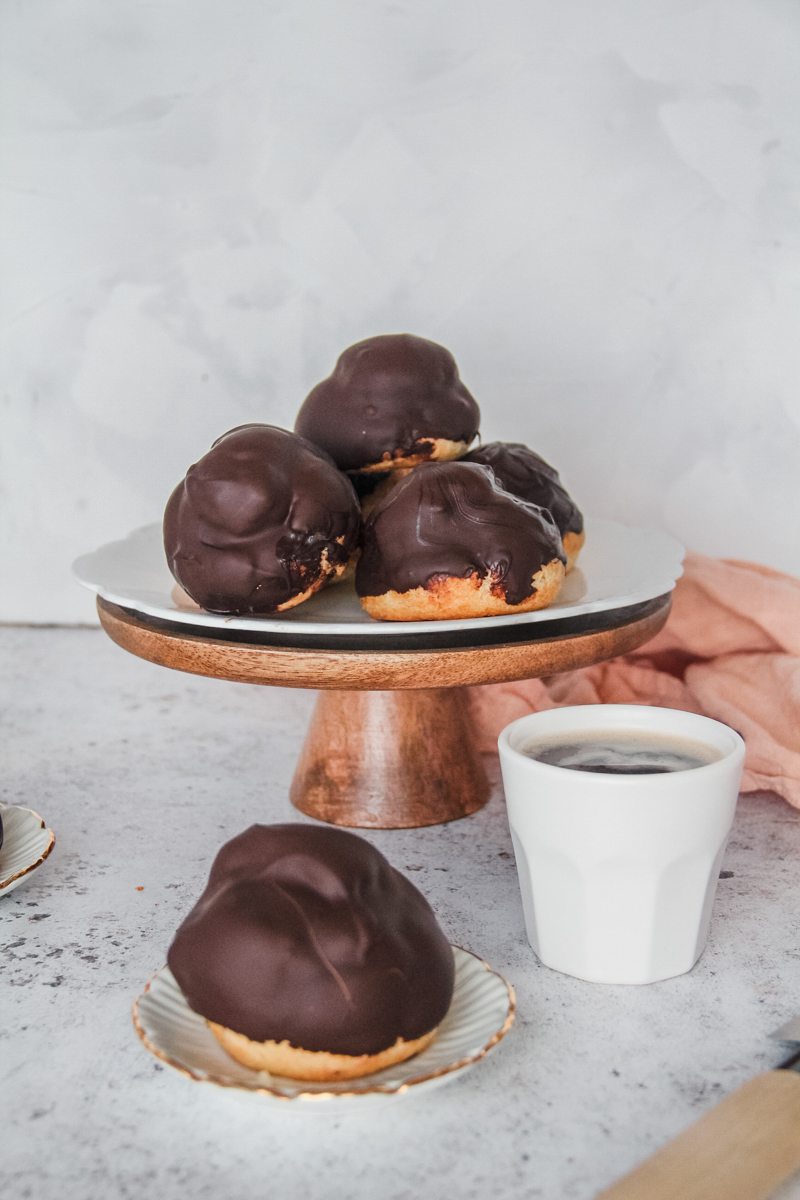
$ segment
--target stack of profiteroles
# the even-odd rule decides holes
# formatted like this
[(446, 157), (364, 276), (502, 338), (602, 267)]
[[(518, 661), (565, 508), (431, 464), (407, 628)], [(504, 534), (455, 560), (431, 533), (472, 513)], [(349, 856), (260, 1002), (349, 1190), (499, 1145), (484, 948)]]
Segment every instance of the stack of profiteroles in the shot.
[(204, 610), (232, 615), (268, 615), (289, 610), (353, 570), (361, 606), (375, 619), (399, 621), (484, 617), (542, 609), (554, 601), (584, 542), (583, 517), (552, 467), (526, 445), (494, 441), (471, 448), (479, 433), (480, 407), (460, 379), (455, 360), (446, 348), (418, 336), (396, 334), (372, 337), (343, 351), (331, 376), (314, 387), (300, 408), (293, 432), (264, 424), (243, 425), (221, 436), (175, 488), (164, 512), (164, 540), (169, 567), (182, 590)]

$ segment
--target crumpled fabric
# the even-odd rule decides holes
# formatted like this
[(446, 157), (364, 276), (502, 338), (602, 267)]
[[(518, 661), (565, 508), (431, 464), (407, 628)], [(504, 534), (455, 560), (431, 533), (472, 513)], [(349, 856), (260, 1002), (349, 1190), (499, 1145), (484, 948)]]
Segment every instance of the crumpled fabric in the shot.
[(471, 699), (482, 752), (496, 751), (497, 736), (505, 725), (528, 712), (560, 706), (599, 703), (650, 704), (686, 710), (712, 717), (734, 727), (747, 742), (742, 791), (772, 791), (800, 809), (800, 580), (759, 564), (688, 554), (684, 574), (675, 587), (672, 610), (664, 628), (653, 639), (629, 655), (552, 677), (473, 687)]

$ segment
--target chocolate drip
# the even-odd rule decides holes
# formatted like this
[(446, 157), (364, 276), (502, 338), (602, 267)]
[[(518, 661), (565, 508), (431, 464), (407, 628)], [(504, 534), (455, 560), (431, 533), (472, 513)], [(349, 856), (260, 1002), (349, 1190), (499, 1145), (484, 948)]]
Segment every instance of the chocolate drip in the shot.
[(321, 449), (294, 433), (268, 425), (250, 424), (227, 432), (188, 472), (169, 498), (164, 519), (164, 543), (169, 566), (175, 578), (194, 600), (208, 611), (233, 614), (270, 613), (314, 585), (323, 570), (323, 555), (332, 566), (347, 563), (356, 545), (360, 527), (360, 513), (353, 487)]
[(555, 559), (565, 560), (560, 534), (547, 511), (503, 491), (488, 467), (462, 461), (421, 465), (410, 472), (372, 513), (364, 526), (362, 551), (356, 571), (356, 589), (360, 596), (382, 595), (389, 591), (405, 592), (443, 576), (491, 576), (510, 604), (519, 604), (532, 594), (531, 577), (545, 564)]
[(432, 451), (432, 438), (470, 443), (476, 435), (480, 419), (480, 408), (460, 380), (455, 360), (448, 350), (433, 342), (408, 334), (374, 336), (343, 351), (331, 376), (317, 385), (303, 402), (294, 429), (326, 450), (342, 470), (355, 471), (390, 456), (413, 455), (429, 456)]
[(580, 533), (583, 529), (583, 519), (582, 514), (560, 482), (559, 473), (537, 454), (522, 444), (497, 441), (481, 445), (467, 455), (462, 461), (477, 463), (492, 468), (502, 488), (520, 498), (549, 510), (562, 535), (568, 532)]
[(354, 1055), (378, 1053), (398, 1039), (415, 1039), (438, 1025), (448, 1010), (453, 992), (454, 968), (451, 949), (423, 895), (364, 839), (339, 829), (295, 824), (253, 826), (224, 846), (215, 859), (205, 891), (177, 932), (168, 954), (169, 965), (190, 1006), (201, 1015), (257, 1041), (286, 1039), (299, 1048)]

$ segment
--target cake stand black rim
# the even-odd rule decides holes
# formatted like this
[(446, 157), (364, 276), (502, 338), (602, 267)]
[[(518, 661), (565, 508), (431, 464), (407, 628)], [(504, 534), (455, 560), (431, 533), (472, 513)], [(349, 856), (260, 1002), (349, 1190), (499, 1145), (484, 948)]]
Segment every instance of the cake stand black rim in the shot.
[(461, 650), (554, 641), (621, 628), (661, 611), (671, 600), (672, 589), (653, 598), (616, 608), (528, 623), (495, 625), (487, 623), (486, 628), (452, 629), (419, 633), (402, 632), (396, 638), (389, 634), (307, 633), (297, 629), (271, 630), (261, 635), (256, 631), (167, 620), (102, 597), (104, 601), (146, 627), (165, 634), (219, 643), (288, 650), (391, 652), (435, 650)]

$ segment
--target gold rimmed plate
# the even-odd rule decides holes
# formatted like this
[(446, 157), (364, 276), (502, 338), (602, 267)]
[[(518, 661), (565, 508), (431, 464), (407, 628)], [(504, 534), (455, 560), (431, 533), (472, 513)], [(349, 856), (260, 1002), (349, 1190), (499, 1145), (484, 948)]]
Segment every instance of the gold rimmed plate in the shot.
[(55, 836), (38, 813), (25, 807), (0, 804), (0, 815), (3, 827), (3, 842), (0, 848), (0, 896), (7, 894), (21, 883), (47, 859), (55, 843)]
[(276, 1103), (299, 1102), (305, 1107), (334, 1102), (337, 1109), (344, 1103), (381, 1103), (443, 1084), (482, 1060), (512, 1027), (516, 1007), (513, 987), (487, 964), (469, 952), (454, 946), (455, 984), (452, 1004), (434, 1040), (423, 1052), (404, 1062), (356, 1080), (318, 1084), (253, 1071), (227, 1056), (202, 1017), (190, 1009), (168, 966), (157, 971), (133, 1006), (133, 1023), (144, 1045), (154, 1056), (193, 1080), (230, 1088)]

